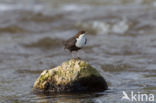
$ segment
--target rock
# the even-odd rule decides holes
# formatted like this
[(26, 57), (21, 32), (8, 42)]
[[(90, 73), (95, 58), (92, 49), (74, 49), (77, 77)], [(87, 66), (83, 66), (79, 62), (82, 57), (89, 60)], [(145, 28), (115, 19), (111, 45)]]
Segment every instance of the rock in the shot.
[(96, 69), (89, 65), (86, 61), (75, 59), (71, 59), (71, 60), (64, 62), (62, 65), (49, 70), (44, 70), (38, 78), (34, 84), (33, 88), (38, 89), (45, 91), (52, 92), (90, 92), (103, 91), (107, 89), (108, 87), (106, 82), (104, 78), (100, 75)]

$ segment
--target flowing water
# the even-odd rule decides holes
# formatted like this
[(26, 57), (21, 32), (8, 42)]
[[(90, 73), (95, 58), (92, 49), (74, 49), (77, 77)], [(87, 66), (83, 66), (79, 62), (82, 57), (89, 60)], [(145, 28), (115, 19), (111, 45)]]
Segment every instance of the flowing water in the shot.
[[(129, 94), (132, 90), (136, 93), (147, 93), (156, 94), (156, 0), (76, 0), (10, 0), (1, 0), (0, 3), (0, 103), (123, 103), (130, 102), (121, 100), (122, 95), (122, 91), (126, 91)], [(71, 58), (69, 51), (64, 51), (62, 43), (63, 41), (72, 36), (78, 31), (83, 29), (87, 31), (88, 43), (86, 47), (82, 50), (79, 53), (82, 59), (87, 60), (92, 65), (97, 68), (107, 81), (110, 89), (104, 92), (88, 94), (57, 94), (53, 95), (37, 94), (33, 92), (32, 87), (34, 82), (43, 70), (52, 68)]]

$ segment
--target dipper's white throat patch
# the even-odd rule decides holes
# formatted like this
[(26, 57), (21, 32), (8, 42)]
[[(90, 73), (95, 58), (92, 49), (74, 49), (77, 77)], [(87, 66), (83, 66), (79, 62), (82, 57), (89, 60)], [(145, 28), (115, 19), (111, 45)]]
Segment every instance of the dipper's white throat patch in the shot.
[(77, 39), (76, 37), (76, 45), (75, 43), (76, 47), (82, 48), (86, 43), (86, 35), (85, 34), (81, 34)]

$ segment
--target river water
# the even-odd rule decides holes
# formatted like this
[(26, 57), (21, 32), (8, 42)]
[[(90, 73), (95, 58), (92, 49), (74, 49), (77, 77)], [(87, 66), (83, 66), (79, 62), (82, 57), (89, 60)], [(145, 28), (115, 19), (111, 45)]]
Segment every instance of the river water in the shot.
[[(156, 94), (156, 0), (78, 0), (28, 0), (1, 0), (0, 3), (0, 103), (128, 103), (130, 102), (121, 100), (123, 90), (130, 96), (131, 91), (137, 94), (138, 93)], [(52, 68), (71, 58), (70, 52), (64, 51), (62, 43), (63, 41), (72, 36), (78, 31), (83, 29), (87, 31), (88, 43), (86, 47), (82, 50), (79, 53), (82, 59), (86, 60), (97, 69), (109, 84), (109, 90), (104, 92), (88, 94), (56, 94), (52, 95), (38, 94), (33, 92), (32, 87), (34, 82), (43, 70)]]

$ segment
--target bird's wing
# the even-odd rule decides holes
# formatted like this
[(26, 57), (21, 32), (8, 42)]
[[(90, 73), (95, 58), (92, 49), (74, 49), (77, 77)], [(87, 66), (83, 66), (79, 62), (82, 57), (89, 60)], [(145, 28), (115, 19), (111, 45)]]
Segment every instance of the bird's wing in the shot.
[(68, 48), (74, 46), (76, 42), (76, 39), (73, 37), (69, 39), (65, 42), (65, 48)]

